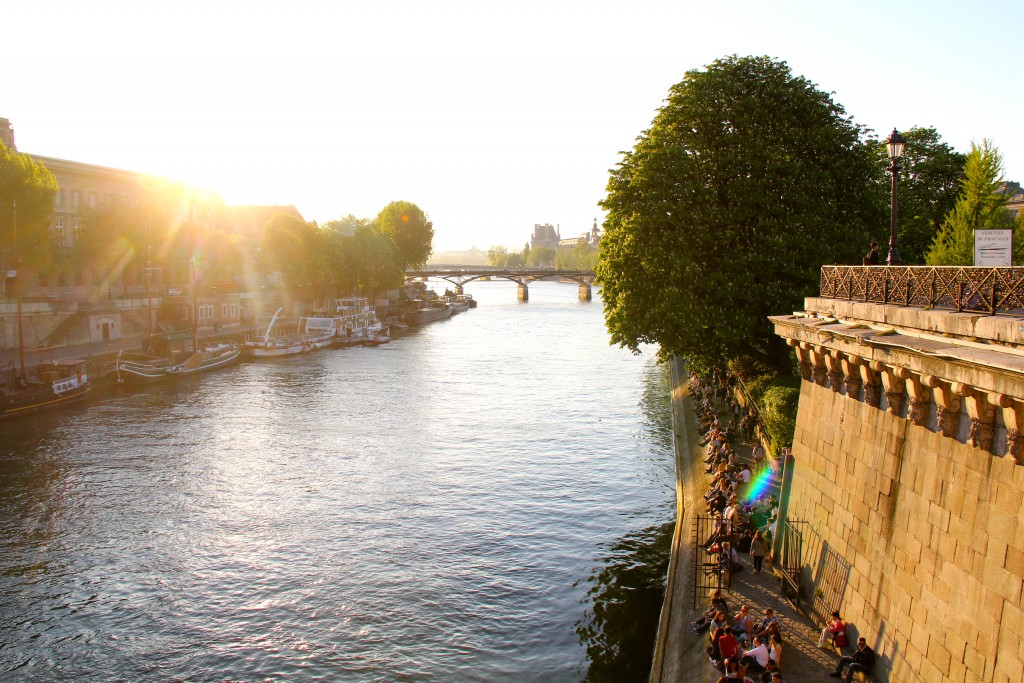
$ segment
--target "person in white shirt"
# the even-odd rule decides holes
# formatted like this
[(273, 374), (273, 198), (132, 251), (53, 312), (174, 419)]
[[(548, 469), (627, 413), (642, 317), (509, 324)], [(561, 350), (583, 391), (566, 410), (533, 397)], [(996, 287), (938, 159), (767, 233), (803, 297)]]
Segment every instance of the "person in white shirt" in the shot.
[(766, 668), (769, 657), (769, 651), (761, 637), (754, 637), (754, 648), (744, 652), (741, 660), (742, 664), (748, 668), (748, 670), (760, 671)]

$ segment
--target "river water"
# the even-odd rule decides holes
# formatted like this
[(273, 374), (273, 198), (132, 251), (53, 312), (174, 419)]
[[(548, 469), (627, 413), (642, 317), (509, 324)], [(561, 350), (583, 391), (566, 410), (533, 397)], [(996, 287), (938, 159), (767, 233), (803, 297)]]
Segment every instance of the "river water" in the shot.
[(575, 284), (531, 283), (529, 304), (517, 302), (515, 284), (498, 281), (467, 285), (480, 307), (377, 348), (327, 350), (294, 358), (247, 363), (179, 383), (111, 393), (67, 410), (0, 424), (0, 681), (514, 681), (647, 680), (675, 505), (667, 373), (652, 358), (609, 346), (599, 301), (579, 302)]

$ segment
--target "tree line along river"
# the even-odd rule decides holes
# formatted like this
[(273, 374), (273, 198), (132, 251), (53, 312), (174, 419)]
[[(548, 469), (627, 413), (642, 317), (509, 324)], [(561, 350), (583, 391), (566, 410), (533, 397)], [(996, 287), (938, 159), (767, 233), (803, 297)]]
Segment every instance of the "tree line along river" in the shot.
[(246, 363), (184, 381), (110, 393), (65, 410), (4, 422), (0, 428), (0, 680), (43, 681), (237, 680), (504, 681), (647, 680), (675, 509), (668, 378), (651, 353), (638, 356), (609, 345), (599, 301), (580, 302), (576, 285), (533, 282), (529, 304), (518, 303), (513, 282), (470, 284), (478, 309), (419, 329), (382, 347), (329, 350), (275, 361)]

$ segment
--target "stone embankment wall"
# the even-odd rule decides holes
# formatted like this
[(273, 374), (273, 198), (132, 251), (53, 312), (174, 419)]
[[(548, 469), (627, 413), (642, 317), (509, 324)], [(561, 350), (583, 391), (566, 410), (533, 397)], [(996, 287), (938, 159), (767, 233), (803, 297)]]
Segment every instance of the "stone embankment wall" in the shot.
[[(826, 549), (836, 552), (849, 566), (848, 578), (840, 593), (839, 609), (879, 656), (877, 679), (893, 681), (1024, 681), (1024, 457), (1024, 350), (1015, 344), (1024, 331), (1024, 319), (955, 314), (809, 298), (808, 313), (773, 318), (777, 332), (795, 348), (803, 378), (793, 452), (794, 457), (788, 519), (810, 527)], [(810, 575), (818, 572), (824, 555), (806, 558)]]

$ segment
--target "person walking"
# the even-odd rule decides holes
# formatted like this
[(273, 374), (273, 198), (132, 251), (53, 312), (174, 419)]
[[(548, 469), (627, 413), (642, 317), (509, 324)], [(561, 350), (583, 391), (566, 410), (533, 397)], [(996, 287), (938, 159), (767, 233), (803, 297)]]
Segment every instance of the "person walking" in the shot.
[(768, 546), (760, 530), (755, 533), (751, 542), (750, 553), (753, 563), (753, 574), (760, 574), (764, 559), (768, 552)]

